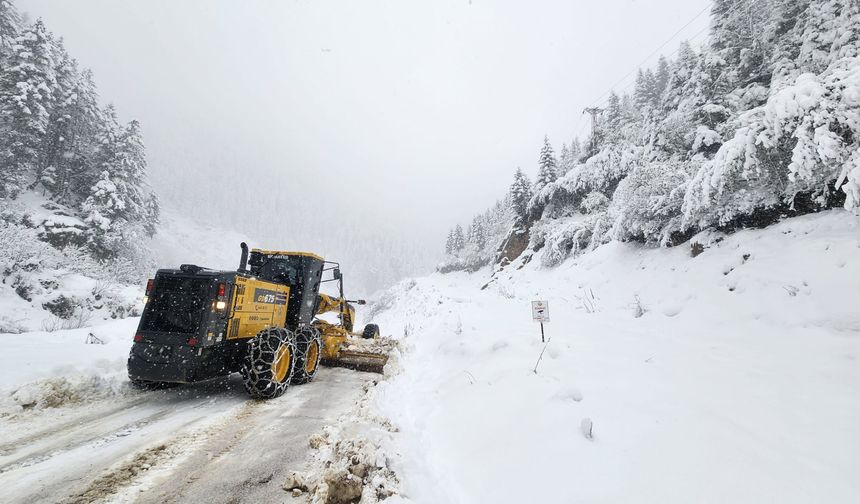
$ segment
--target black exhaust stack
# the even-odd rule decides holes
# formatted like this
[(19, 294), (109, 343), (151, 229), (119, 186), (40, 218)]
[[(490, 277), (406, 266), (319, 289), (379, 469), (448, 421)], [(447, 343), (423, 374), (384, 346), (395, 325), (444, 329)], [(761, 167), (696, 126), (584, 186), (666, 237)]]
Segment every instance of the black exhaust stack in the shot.
[(248, 256), (248, 247), (245, 242), (241, 242), (240, 246), (241, 250), (240, 264), (238, 270), (240, 272), (246, 271)]

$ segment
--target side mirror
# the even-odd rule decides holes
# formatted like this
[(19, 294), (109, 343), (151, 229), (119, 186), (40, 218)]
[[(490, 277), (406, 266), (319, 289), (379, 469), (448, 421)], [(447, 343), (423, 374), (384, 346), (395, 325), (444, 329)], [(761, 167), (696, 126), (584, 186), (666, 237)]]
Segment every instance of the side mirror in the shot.
[(355, 302), (359, 305), (365, 305), (367, 303), (366, 300), (360, 299)]
[(333, 278), (338, 280), (342, 278), (341, 272), (340, 272), (339, 268), (335, 268), (333, 271)]

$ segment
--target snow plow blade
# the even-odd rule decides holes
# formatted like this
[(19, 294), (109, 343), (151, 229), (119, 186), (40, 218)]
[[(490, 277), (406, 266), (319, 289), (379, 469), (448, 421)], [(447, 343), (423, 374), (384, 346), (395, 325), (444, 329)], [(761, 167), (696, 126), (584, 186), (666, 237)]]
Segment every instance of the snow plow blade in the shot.
[(364, 371), (382, 374), (385, 366), (388, 360), (387, 356), (381, 354), (348, 350), (343, 350), (338, 353), (337, 358), (333, 359), (324, 359), (321, 364), (332, 367), (342, 367), (359, 371)]

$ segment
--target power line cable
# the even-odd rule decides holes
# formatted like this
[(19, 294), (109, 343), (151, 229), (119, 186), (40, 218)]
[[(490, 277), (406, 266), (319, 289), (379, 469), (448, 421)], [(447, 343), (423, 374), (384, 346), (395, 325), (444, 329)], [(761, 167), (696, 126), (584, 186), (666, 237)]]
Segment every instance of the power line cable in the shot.
[[(597, 106), (601, 106), (606, 104), (608, 99), (608, 95), (610, 95), (614, 89), (610, 89), (608, 92), (604, 93), (604, 97), (597, 101)], [(628, 83), (625, 87), (621, 88), (617, 92), (617, 94), (622, 95), (626, 91), (635, 85), (636, 81), (634, 80)], [(705, 27), (698, 32), (692, 35), (690, 38), (686, 39), (688, 41), (694, 41), (698, 36), (707, 31), (710, 27)], [(672, 52), (666, 55), (667, 59), (670, 59), (674, 56), (680, 51), (680, 47)]]
[[(634, 73), (652, 57), (669, 43), (696, 20), (711, 8), (711, 5), (708, 5), (699, 12), (646, 57), (643, 61), (614, 84), (587, 108), (594, 108), (597, 104), (602, 104), (611, 93), (616, 86), (623, 82)], [(584, 123), (584, 114), (580, 114), (580, 124), (577, 129), (577, 136), (582, 134)], [(636, 81), (634, 81), (621, 90), (628, 89)], [(694, 36), (695, 38), (701, 31)]]
[(609, 91), (600, 96), (591, 106), (593, 106), (604, 98), (604, 95), (611, 93), (612, 89), (638, 70), (643, 65), (649, 61), (651, 57), (652, 57), (673, 40), (678, 35), (706, 12), (711, 9), (711, 5), (708, 5), (698, 13), (653, 51), (629, 72), (625, 75), (617, 82), (611, 86)]
[[(605, 92), (589, 106), (593, 107), (604, 104), (612, 92), (614, 87), (621, 83), (638, 70), (652, 57), (676, 37), (680, 33), (697, 19), (705, 12), (709, 10), (712, 6), (708, 6), (700, 12), (667, 40), (655, 50), (636, 67), (629, 72)], [(727, 15), (735, 11), (744, 6), (751, 7), (761, 0), (738, 0), (721, 15)], [(686, 40), (693, 40), (700, 35), (708, 30), (711, 26), (706, 26)], [(631, 87), (635, 84), (635, 80), (620, 90), (622, 93)], [(670, 58), (675, 55), (680, 51), (680, 46), (666, 57)]]
[[(705, 13), (711, 9), (713, 5), (708, 5), (699, 12), (654, 50), (634, 68), (620, 79), (597, 99), (586, 108), (593, 108), (606, 105), (608, 99), (615, 87), (624, 81), (638, 70), (663, 48), (673, 40), (688, 27)], [(728, 15), (743, 6), (751, 7), (761, 0), (736, 0), (722, 15)], [(689, 41), (695, 41), (697, 37), (709, 30), (710, 26), (706, 26), (685, 40)], [(577, 130), (577, 137), (582, 134), (584, 127), (584, 113), (580, 115), (580, 124)], [(636, 84), (634, 79), (624, 87), (619, 90), (619, 94), (622, 94)], [(666, 56), (670, 59), (676, 55), (680, 50), (680, 46)]]

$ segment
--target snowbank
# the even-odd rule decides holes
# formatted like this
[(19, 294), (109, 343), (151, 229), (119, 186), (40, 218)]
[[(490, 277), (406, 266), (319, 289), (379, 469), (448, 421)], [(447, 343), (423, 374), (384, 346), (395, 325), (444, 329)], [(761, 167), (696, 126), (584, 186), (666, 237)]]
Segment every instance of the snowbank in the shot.
[[(401, 493), (399, 476), (392, 468), (395, 464), (396, 451), (393, 435), (397, 430), (388, 419), (381, 415), (375, 406), (378, 382), (368, 382), (360, 400), (334, 424), (325, 426), (321, 431), (310, 438), (311, 455), (303, 470), (292, 472), (283, 487), (295, 498), (306, 494), (312, 504), (374, 504), (382, 502), (393, 504), (410, 502)], [(389, 378), (401, 373), (399, 345), (394, 341), (389, 349), (389, 361), (385, 368), (384, 377)]]
[[(372, 320), (393, 336), (404, 335), (403, 372), (378, 385), (374, 404), (396, 427), (393, 469), (401, 478), (403, 495), (417, 502), (662, 502), (852, 502), (860, 490), (853, 468), (860, 467), (860, 311), (860, 219), (840, 210), (790, 219), (764, 230), (747, 230), (728, 236), (693, 238), (702, 246), (655, 249), (614, 242), (553, 269), (542, 269), (533, 262), (518, 270), (516, 262), (482, 290), (485, 275), (437, 275), (399, 284), (384, 297)], [(548, 345), (541, 344), (539, 327), (531, 321), (529, 300), (548, 299), (552, 320), (546, 327)]]
[(64, 406), (130, 393), (125, 364), (139, 318), (128, 318), (86, 328), (49, 332), (35, 332), (0, 335), (4, 350), (0, 354), (0, 376), (2, 380), (0, 387), (0, 416), (19, 413), (25, 410)]

